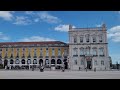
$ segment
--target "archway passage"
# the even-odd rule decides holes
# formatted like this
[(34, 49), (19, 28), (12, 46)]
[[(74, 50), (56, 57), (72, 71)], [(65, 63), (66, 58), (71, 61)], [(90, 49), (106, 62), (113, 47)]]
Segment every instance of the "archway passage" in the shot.
[(41, 58), (39, 61), (40, 66), (41, 65), (43, 65), (43, 60)]
[(92, 69), (92, 58), (88, 56), (87, 58), (86, 56), (87, 68), (88, 69)]
[(33, 64), (37, 64), (37, 60), (35, 58), (33, 61)]
[(68, 69), (68, 64), (67, 59), (64, 59), (65, 70), (66, 69)]
[(46, 59), (45, 61), (45, 65), (48, 65), (49, 63), (49, 59)]
[(92, 69), (91, 61), (87, 61), (87, 69)]
[(31, 64), (31, 60), (29, 58), (27, 61), (27, 64)]
[(57, 64), (62, 64), (62, 62), (59, 58), (57, 61)]
[(7, 66), (8, 62), (8, 60), (6, 58), (4, 61), (4, 67)]
[(10, 64), (13, 64), (14, 62), (12, 58), (10, 61)]
[(25, 64), (25, 60), (23, 58), (21, 62), (23, 64)]
[(51, 62), (51, 64), (55, 64), (55, 59), (52, 59)]
[(0, 64), (2, 64), (2, 60), (0, 58)]
[(18, 58), (15, 62), (16, 64), (20, 64), (18, 63), (20, 62)]

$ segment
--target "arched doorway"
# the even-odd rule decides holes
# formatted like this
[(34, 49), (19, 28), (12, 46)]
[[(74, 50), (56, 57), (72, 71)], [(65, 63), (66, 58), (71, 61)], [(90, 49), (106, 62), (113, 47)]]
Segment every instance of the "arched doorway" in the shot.
[(7, 66), (8, 62), (8, 60), (6, 58), (4, 61), (4, 67)]
[(27, 64), (31, 64), (31, 59), (28, 59), (27, 62)]
[(57, 65), (56, 69), (60, 69), (61, 68), (60, 64), (62, 64), (62, 63), (61, 59), (58, 59), (57, 61)]
[(33, 64), (37, 64), (37, 60), (35, 58), (33, 61)]
[(55, 59), (52, 59), (51, 62), (51, 64), (55, 64)]
[(43, 60), (41, 58), (39, 61), (40, 66), (41, 65), (43, 65)]
[(13, 64), (14, 62), (12, 58), (10, 61), (10, 64)]
[(64, 59), (65, 70), (66, 69), (68, 69), (68, 64), (67, 59)]
[(0, 66), (2, 64), (2, 60), (0, 58)]
[(45, 61), (45, 65), (48, 65), (49, 63), (49, 59), (46, 59)]
[(16, 59), (15, 63), (18, 64), (19, 64), (20, 60), (19, 62), (19, 59)]
[(21, 62), (23, 64), (25, 64), (25, 60), (23, 58)]
[(62, 64), (62, 62), (59, 58), (57, 61), (57, 64)]

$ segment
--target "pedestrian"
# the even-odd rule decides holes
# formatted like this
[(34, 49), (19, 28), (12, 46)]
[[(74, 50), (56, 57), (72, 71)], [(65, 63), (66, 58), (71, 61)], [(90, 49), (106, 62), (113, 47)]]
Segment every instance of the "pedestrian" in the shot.
[(79, 66), (79, 70), (80, 72), (80, 68)]
[(94, 72), (96, 72), (96, 68), (94, 68)]
[(86, 68), (86, 73), (87, 71), (87, 66)]
[(34, 71), (34, 66), (32, 66), (32, 71)]

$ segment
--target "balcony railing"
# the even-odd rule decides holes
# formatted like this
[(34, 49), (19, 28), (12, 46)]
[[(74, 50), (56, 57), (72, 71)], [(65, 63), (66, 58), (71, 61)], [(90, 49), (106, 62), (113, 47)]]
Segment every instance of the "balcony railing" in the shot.
[(99, 55), (100, 57), (104, 57), (106, 55)]
[(67, 56), (64, 56), (64, 58), (67, 58)]
[(49, 56), (44, 57), (47, 58), (49, 58)]
[(73, 57), (78, 57), (78, 55), (73, 55)]
[(51, 56), (51, 58), (55, 58), (55, 56)]
[(80, 55), (80, 57), (84, 57), (86, 55)]
[(37, 56), (32, 57), (35, 58), (37, 58)]
[(93, 57), (97, 57), (99, 55), (93, 55)]
[(43, 56), (39, 56), (39, 58), (43, 58)]
[(61, 58), (63, 56), (58, 56), (58, 58)]

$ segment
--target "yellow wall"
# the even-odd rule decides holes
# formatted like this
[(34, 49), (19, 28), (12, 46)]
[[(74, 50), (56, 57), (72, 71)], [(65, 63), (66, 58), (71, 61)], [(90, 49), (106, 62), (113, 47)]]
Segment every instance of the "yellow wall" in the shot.
[(49, 48), (49, 55), (51, 58), (52, 54), (52, 48)]
[(25, 48), (25, 58), (29, 57), (28, 56), (28, 48)]
[(64, 51), (64, 47), (62, 47), (61, 50), (61, 55), (62, 55)]
[(43, 48), (43, 57), (47, 56), (46, 55), (46, 48)]
[(55, 52), (55, 57), (59, 56), (58, 55), (58, 48), (54, 48)]
[(22, 48), (19, 48), (19, 56), (21, 59), (22, 55)]
[(11, 54), (11, 50), (12, 49), (8, 48), (8, 58), (10, 58)]
[(35, 48), (37, 49), (36, 52), (38, 58), (40, 55), (40, 48), (39, 47)]
[(15, 47), (13, 51), (14, 53), (13, 57), (15, 58), (17, 54), (16, 48)]
[(2, 48), (2, 58), (4, 58), (5, 54), (5, 48)]
[[(68, 47), (49, 47), (48, 49), (49, 53), (49, 57), (53, 56), (52, 55), (52, 48), (54, 48), (55, 52), (55, 55), (57, 58), (58, 54), (58, 48), (60, 48), (61, 52), (61, 56), (63, 53), (65, 48), (67, 49), (67, 52), (69, 48)], [(41, 56), (40, 55), (40, 48), (42, 47), (37, 47), (36, 50), (37, 57)], [(13, 57), (16, 58), (17, 52), (17, 48), (13, 48)], [(5, 54), (6, 48), (2, 48), (2, 58), (6, 57), (5, 56)], [(12, 51), (12, 49), (10, 48), (8, 48), (8, 58), (10, 58)], [(30, 53), (31, 57), (35, 56), (34, 55), (34, 47), (32, 47)], [(43, 57), (47, 56), (46, 55), (46, 47), (45, 47), (43, 48), (42, 49), (43, 53)], [(24, 48), (19, 48), (19, 58), (23, 57), (22, 56), (22, 49)], [(28, 52), (28, 48), (25, 48), (25, 58), (27, 58), (29, 53)]]
[(34, 55), (34, 48), (32, 46), (30, 53), (31, 53), (31, 57), (35, 56)]

